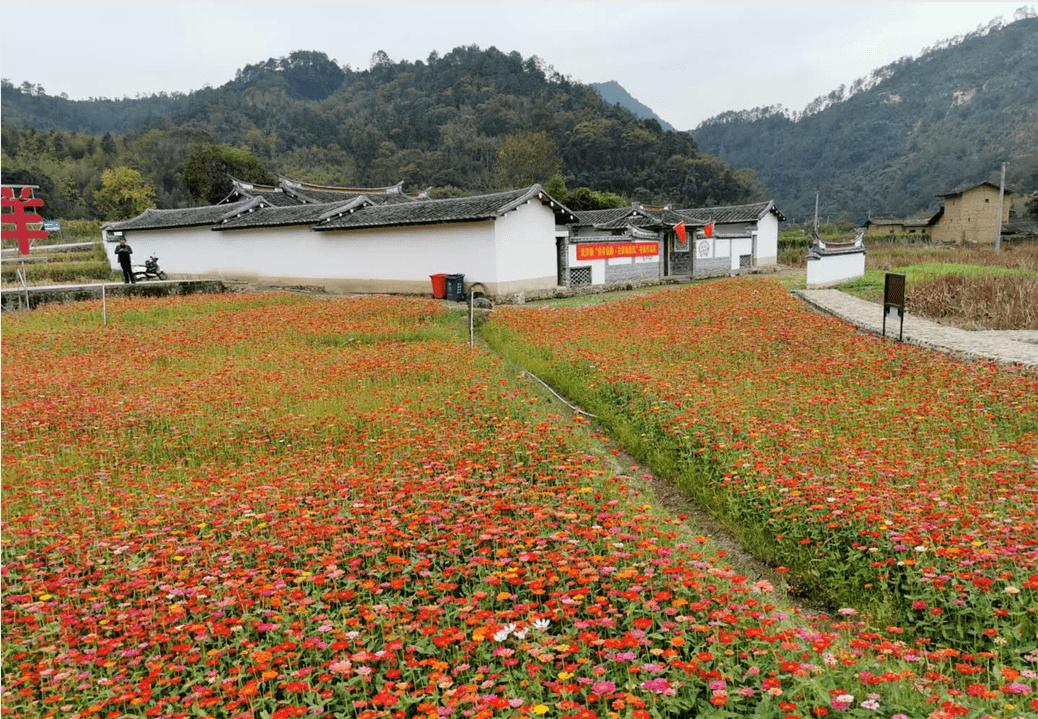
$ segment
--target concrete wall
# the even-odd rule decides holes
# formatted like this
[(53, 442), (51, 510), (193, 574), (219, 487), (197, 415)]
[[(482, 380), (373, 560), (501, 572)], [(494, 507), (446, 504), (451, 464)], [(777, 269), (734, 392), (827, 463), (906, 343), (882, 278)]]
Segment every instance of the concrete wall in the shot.
[(756, 229), (757, 234), (756, 241), (756, 253), (755, 266), (760, 267), (777, 265), (778, 247), (779, 221), (775, 214), (768, 212), (763, 218), (758, 221)]
[(986, 185), (981, 185), (958, 196), (945, 198), (944, 213), (930, 232), (934, 241), (962, 243), (967, 242), (994, 244), (996, 235), (1001, 230), (1001, 224), (1008, 222), (1011, 203), (1008, 198), (1004, 204), (1002, 222), (998, 222), (999, 189)]
[(187, 281), (150, 281), (133, 284), (107, 283), (45, 287), (11, 288), (0, 291), (0, 302), (5, 311), (11, 310), (32, 309), (41, 305), (51, 303), (64, 303), (93, 300), (100, 301), (102, 297), (102, 286), (106, 298), (131, 296), (136, 297), (161, 297), (208, 293), (222, 293), (227, 290), (221, 281), (189, 280)]
[(540, 201), (531, 200), (514, 211), (508, 213), (497, 220), (493, 227), (495, 259), (493, 274), (484, 279), (466, 274), (466, 280), (494, 283), (498, 290), (493, 294), (510, 294), (523, 291), (551, 289), (558, 285), (558, 272), (555, 241), (557, 232), (554, 211)]
[(825, 255), (818, 259), (808, 258), (806, 272), (806, 284), (809, 289), (833, 286), (847, 280), (863, 276), (865, 271), (865, 252), (863, 248), (861, 251), (829, 255)]
[[(661, 255), (634, 257), (620, 257), (586, 260), (577, 260), (577, 249), (578, 245), (622, 243), (637, 243), (646, 241), (635, 240), (628, 236), (602, 235), (585, 235), (581, 236), (581, 243), (567, 242), (565, 253), (565, 266), (568, 278), (571, 270), (581, 268), (590, 268), (592, 286), (657, 280), (661, 277), (662, 269)], [(573, 284), (571, 278), (567, 284)], [(663, 243), (658, 243), (661, 248)]]
[[(483, 282), (492, 296), (556, 287), (555, 222), (553, 211), (535, 200), (494, 221), (317, 232), (308, 225), (215, 231), (210, 226), (155, 230), (128, 230), (124, 234), (133, 251), (134, 263), (142, 263), (150, 254), (158, 255), (160, 266), (172, 277), (210, 277), (261, 282), (274, 285), (322, 287), (330, 291), (381, 292), (426, 294), (431, 291), (430, 274), (464, 274), (466, 283)], [(114, 256), (114, 243), (104, 243), (114, 270), (119, 268)]]

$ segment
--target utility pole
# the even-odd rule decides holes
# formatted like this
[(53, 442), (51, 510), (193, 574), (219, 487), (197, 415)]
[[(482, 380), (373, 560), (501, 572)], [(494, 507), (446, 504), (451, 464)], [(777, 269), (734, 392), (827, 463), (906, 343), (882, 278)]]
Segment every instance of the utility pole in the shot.
[(1000, 196), (998, 214), (996, 226), (995, 247), (996, 253), (1000, 252), (1001, 244), (1002, 217), (1003, 219), (1005, 186), (1005, 176), (1007, 163), (1003, 161), (1001, 171)]

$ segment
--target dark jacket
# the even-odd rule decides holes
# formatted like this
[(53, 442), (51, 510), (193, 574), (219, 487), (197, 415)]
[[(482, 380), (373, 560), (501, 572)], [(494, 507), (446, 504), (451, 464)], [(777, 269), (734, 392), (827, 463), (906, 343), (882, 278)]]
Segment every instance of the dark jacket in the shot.
[(116, 246), (115, 251), (120, 265), (129, 266), (131, 263), (130, 255), (132, 255), (132, 250), (128, 244), (120, 244)]

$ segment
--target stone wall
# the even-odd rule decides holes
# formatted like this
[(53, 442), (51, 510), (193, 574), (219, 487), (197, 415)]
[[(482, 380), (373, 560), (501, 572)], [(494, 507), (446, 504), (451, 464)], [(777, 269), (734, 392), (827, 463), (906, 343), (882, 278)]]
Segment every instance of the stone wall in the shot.
[[(89, 285), (77, 285), (19, 288), (5, 288), (0, 291), (3, 310), (33, 309), (43, 304), (54, 303), (64, 303), (88, 300), (100, 301), (102, 294), (102, 283)], [(157, 297), (212, 293), (222, 293), (227, 291), (225, 284), (219, 280), (170, 280), (166, 281), (142, 282), (134, 284), (108, 283), (103, 284), (106, 297)]]
[(696, 258), (694, 264), (693, 277), (698, 278), (724, 276), (728, 275), (731, 271), (731, 258), (726, 256), (718, 258)]

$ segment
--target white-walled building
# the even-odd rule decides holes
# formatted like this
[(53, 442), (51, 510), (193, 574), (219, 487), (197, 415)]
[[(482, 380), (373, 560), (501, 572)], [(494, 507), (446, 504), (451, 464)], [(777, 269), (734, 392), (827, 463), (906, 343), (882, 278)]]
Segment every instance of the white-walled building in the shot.
[[(677, 277), (704, 277), (775, 265), (777, 261), (778, 225), (784, 218), (772, 201), (752, 204), (698, 209), (657, 208), (634, 205), (624, 208), (578, 212), (578, 221), (572, 225), (565, 270), (568, 285), (601, 285)], [(676, 228), (683, 223), (686, 239), (681, 238)]]
[(576, 217), (538, 185), (516, 190), (471, 197), (435, 200), (409, 197), (391, 188), (334, 191), (323, 187), (302, 204), (277, 204), (293, 193), (280, 188), (258, 188), (240, 183), (228, 204), (178, 210), (149, 210), (130, 220), (104, 225), (104, 240), (114, 267), (114, 242), (125, 236), (137, 262), (154, 253), (170, 277), (211, 277), (262, 282), (266, 284), (318, 286), (330, 291), (429, 294), (431, 274), (464, 274), (466, 283), (481, 282), (491, 296), (551, 294), (559, 283), (557, 237), (567, 235), (565, 226)]
[[(785, 219), (772, 202), (704, 209), (649, 208), (641, 206), (573, 213), (538, 186), (471, 197), (431, 200), (428, 195), (406, 196), (399, 185), (382, 188), (331, 188), (282, 179), (276, 187), (236, 182), (232, 193), (219, 205), (175, 210), (150, 209), (130, 220), (104, 225), (103, 233), (112, 266), (117, 266), (113, 250), (118, 237), (126, 237), (138, 264), (154, 253), (169, 277), (241, 280), (277, 286), (320, 287), (333, 292), (429, 294), (431, 274), (463, 275), (467, 286), (479, 281), (491, 297), (550, 296), (560, 287), (647, 283), (673, 277), (705, 277), (776, 264), (779, 221)], [(676, 229), (682, 222), (686, 231), (683, 243)]]

